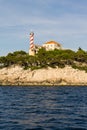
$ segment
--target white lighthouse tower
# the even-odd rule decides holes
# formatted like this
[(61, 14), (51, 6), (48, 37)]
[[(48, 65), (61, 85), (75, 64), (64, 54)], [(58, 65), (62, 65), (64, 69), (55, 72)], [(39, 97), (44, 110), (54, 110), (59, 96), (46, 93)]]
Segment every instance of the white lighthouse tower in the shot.
[(34, 38), (34, 33), (32, 31), (30, 34), (30, 42), (29, 55), (35, 56), (33, 55), (35, 55), (35, 51)]

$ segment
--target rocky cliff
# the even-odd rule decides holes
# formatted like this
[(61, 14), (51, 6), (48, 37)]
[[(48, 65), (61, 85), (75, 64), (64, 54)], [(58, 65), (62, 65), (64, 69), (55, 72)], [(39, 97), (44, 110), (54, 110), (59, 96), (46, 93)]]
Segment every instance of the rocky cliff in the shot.
[(32, 71), (28, 69), (29, 70), (25, 70), (19, 66), (12, 66), (12, 67), (0, 69), (0, 85), (87, 85), (87, 73), (84, 71), (76, 70), (78, 69), (73, 69), (72, 67), (68, 66), (67, 66), (64, 68), (52, 68), (42, 69), (34, 70)]

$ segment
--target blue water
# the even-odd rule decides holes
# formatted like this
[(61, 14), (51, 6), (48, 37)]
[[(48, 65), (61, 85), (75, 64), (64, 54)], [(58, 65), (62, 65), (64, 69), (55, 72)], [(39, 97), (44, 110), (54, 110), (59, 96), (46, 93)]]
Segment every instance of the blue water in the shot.
[(64, 87), (41, 87), (43, 86), (37, 87), (12, 87), (6, 86), (4, 87), (0, 87), (0, 130), (86, 130), (87, 128), (87, 87), (82, 86), (78, 87), (73, 87), (68, 86)]

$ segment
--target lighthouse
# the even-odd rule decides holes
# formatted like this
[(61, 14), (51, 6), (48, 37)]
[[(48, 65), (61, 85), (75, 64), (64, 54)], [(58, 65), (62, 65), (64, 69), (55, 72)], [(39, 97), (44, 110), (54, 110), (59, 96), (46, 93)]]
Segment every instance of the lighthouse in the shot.
[(30, 34), (30, 42), (29, 55), (35, 56), (33, 55), (35, 55), (35, 51), (34, 38), (34, 33), (32, 31)]

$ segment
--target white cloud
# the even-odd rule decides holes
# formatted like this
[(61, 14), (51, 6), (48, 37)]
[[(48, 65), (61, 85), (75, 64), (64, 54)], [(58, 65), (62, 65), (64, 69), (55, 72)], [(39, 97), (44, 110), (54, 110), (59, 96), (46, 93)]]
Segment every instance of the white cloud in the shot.
[[(87, 10), (85, 2), (83, 2), (76, 0), (51, 0), (35, 0), (33, 3), (32, 0), (22, 0), (16, 1), (18, 0), (13, 1), (9, 0), (9, 4), (7, 1), (4, 0), (0, 1), (0, 38), (2, 41), (3, 45), (0, 45), (4, 48), (3, 46), (6, 42), (7, 45), (9, 42), (13, 42), (14, 45), (15, 42), (15, 48), (19, 47), (16, 45), (20, 42), (25, 41), (29, 42), (28, 40), (28, 36), (31, 30), (32, 29), (35, 33), (35, 42), (38, 43), (42, 44), (44, 42), (52, 39), (58, 41), (62, 43), (63, 41), (64, 46), (68, 46), (74, 48), (79, 44), (83, 46), (84, 45), (86, 44), (87, 26), (87, 14), (86, 16)], [(70, 45), (70, 40), (74, 45), (74, 47), (71, 43)], [(4, 40), (3, 39), (8, 38), (10, 39)], [(73, 41), (77, 43), (76, 44), (74, 43), (73, 42)]]

